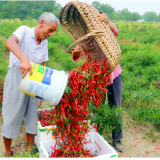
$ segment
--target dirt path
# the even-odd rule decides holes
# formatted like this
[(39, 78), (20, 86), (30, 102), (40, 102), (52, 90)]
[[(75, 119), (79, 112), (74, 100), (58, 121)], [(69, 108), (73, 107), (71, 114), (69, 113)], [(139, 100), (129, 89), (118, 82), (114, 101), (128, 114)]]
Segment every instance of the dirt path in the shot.
[[(124, 116), (126, 117), (123, 120), (124, 127), (123, 131), (124, 137), (122, 140), (123, 143), (125, 147), (125, 150), (121, 153), (119, 153), (119, 157), (121, 158), (128, 157), (136, 158), (134, 157), (156, 157), (156, 158), (160, 157), (160, 149), (154, 149), (156, 148), (160, 148), (160, 133), (157, 133), (153, 127), (151, 125), (147, 124), (147, 126), (143, 127), (142, 126), (138, 126), (135, 122), (128, 118), (128, 116)], [(26, 147), (25, 132), (25, 128), (22, 124), (20, 136), (14, 139), (13, 140), (12, 145), (12, 149), (14, 153), (14, 155), (17, 155), (18, 153), (23, 154), (26, 152)], [(0, 155), (2, 155), (3, 154), (5, 150), (3, 142), (2, 133), (2, 117), (0, 117)], [(22, 150), (21, 151), (19, 146), (21, 146)]]
[[(126, 116), (123, 120), (124, 127), (123, 131), (124, 137), (122, 140), (123, 143), (125, 147), (125, 150), (121, 153), (119, 153), (119, 156), (122, 157), (133, 157), (131, 158), (139, 157), (137, 158), (144, 157), (150, 158), (152, 157), (156, 158), (160, 157), (160, 138), (160, 133), (155, 130), (150, 124), (144, 124), (140, 126), (136, 124), (137, 123)], [(159, 148), (159, 149), (155, 149), (158, 148)], [(143, 126), (144, 125), (146, 126)]]

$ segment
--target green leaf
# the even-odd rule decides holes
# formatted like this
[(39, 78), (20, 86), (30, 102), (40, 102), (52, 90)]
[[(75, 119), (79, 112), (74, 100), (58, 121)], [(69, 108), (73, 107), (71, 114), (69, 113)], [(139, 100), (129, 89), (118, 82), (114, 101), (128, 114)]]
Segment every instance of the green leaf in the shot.
[(83, 156), (84, 155), (80, 155), (79, 158), (82, 158)]
[(1, 156), (1, 158), (4, 158), (4, 152)]
[(16, 158), (18, 158), (18, 155), (13, 156)]

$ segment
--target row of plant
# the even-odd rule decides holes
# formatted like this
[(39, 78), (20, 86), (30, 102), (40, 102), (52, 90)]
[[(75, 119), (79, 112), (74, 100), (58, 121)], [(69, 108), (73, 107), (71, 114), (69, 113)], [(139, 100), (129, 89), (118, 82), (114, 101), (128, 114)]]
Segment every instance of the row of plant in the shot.
[(119, 31), (118, 38), (119, 39), (129, 39), (133, 42), (137, 42), (148, 44), (146, 43), (151, 43), (157, 46), (160, 46), (160, 38), (159, 33), (160, 27), (160, 23), (151, 22), (147, 22), (139, 23), (141, 22), (121, 21), (122, 22), (117, 21), (113, 21), (116, 25)]
[(123, 69), (123, 74), (122, 72), (123, 80), (123, 101), (125, 104), (128, 103), (128, 105), (135, 105), (136, 102), (140, 102), (144, 103), (145, 102), (151, 105), (152, 104), (156, 103), (160, 97), (159, 93), (158, 88), (156, 85), (156, 81), (160, 81), (160, 74), (159, 76), (160, 70), (160, 60), (159, 62), (160, 51), (154, 46), (150, 44), (136, 44), (131, 43), (127, 44), (121, 44), (122, 54), (121, 62), (120, 63)]
[[(116, 21), (114, 22), (117, 26), (119, 31), (118, 39), (121, 45), (122, 55), (121, 59), (120, 64), (123, 70), (122, 76), (123, 80), (123, 88), (122, 107), (126, 109), (128, 113), (136, 120), (137, 115), (141, 109), (139, 106), (145, 107), (146, 111), (143, 115), (148, 116), (148, 122), (154, 124), (155, 118), (150, 119), (153, 112), (150, 112), (153, 106), (159, 107), (159, 98), (160, 100), (159, 92), (159, 88), (155, 84), (157, 81), (160, 82), (160, 61), (159, 63), (160, 52), (157, 46), (159, 45), (159, 38), (158, 34), (160, 29), (158, 25), (154, 27), (152, 21), (147, 28), (147, 22), (141, 24), (132, 22), (132, 30), (128, 30), (131, 22), (122, 22)], [(78, 63), (73, 61), (71, 55), (68, 53), (66, 53), (66, 49), (73, 41), (67, 33), (60, 27), (52, 37), (48, 38), (49, 44), (49, 58), (50, 60), (46, 62), (46, 66), (60, 70), (64, 70), (67, 72), (74, 68), (76, 66), (80, 66), (84, 63), (85, 59)], [(18, 21), (14, 23), (7, 22), (2, 25), (2, 30), (0, 30), (0, 43), (1, 47), (0, 49), (1, 53), (0, 61), (4, 63), (0, 63), (0, 75), (4, 81), (8, 68), (7, 69), (8, 62), (8, 57), (6, 56), (8, 52), (4, 46), (5, 41), (17, 27), (23, 24), (28, 26), (33, 27), (37, 24), (37, 22), (31, 21)], [(99, 117), (102, 113), (106, 113), (107, 116), (110, 111), (106, 103), (102, 103), (100, 109), (94, 114), (97, 114), (96, 119), (92, 119), (92, 121), (101, 123), (102, 128), (110, 126), (114, 122), (110, 120), (104, 121), (108, 119), (103, 115), (104, 119)], [(154, 117), (158, 117), (158, 113), (154, 109)], [(154, 41), (147, 41), (148, 37), (152, 38)], [(140, 26), (145, 29), (140, 30)], [(141, 118), (142, 121), (147, 119)], [(112, 130), (110, 128), (108, 131)]]

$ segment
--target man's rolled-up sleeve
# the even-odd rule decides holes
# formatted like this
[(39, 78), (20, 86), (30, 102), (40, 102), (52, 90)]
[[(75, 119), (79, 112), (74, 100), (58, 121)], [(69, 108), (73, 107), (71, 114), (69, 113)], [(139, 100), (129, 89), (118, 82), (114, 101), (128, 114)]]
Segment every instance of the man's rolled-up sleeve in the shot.
[(14, 35), (19, 39), (17, 40), (22, 41), (23, 38), (25, 34), (26, 30), (26, 26), (21, 26), (12, 34)]

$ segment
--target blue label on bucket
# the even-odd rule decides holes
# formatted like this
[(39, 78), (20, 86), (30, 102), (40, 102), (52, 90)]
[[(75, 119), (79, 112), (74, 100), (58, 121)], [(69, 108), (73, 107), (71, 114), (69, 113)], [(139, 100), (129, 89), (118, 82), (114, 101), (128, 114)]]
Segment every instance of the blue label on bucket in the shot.
[(51, 84), (51, 78), (53, 73), (53, 69), (46, 67), (45, 73), (43, 78), (42, 83), (49, 85)]
[(36, 98), (43, 100), (44, 100), (42, 97), (36, 96)]

